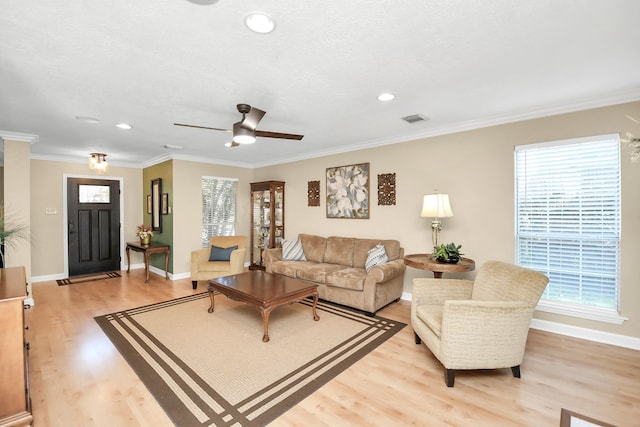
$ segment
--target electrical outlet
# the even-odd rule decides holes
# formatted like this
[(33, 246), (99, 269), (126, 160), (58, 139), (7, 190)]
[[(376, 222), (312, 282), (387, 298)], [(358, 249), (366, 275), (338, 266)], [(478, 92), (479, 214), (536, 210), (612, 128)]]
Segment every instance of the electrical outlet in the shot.
[(53, 215), (57, 214), (57, 210), (54, 208), (45, 208), (45, 215)]

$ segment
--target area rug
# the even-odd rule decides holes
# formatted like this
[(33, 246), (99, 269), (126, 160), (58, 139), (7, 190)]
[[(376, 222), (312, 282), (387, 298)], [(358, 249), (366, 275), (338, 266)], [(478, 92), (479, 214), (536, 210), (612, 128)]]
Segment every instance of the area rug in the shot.
[(59, 286), (66, 285), (82, 283), (99, 280), (103, 280), (105, 279), (121, 277), (120, 273), (113, 271), (109, 272), (106, 272), (93, 275), (83, 276), (74, 277), (70, 278), (55, 280)]
[(229, 300), (217, 294), (215, 313), (207, 313), (210, 301), (206, 292), (165, 302), (96, 317), (96, 321), (177, 426), (228, 426), (241, 427), (262, 426), (272, 421), (391, 337), (406, 325), (402, 323), (376, 316), (371, 317), (344, 307), (322, 302), (318, 303), (319, 322), (312, 319), (311, 301), (304, 301), (275, 309), (270, 316), (268, 344), (262, 341), (263, 323), (259, 311), (247, 305)]

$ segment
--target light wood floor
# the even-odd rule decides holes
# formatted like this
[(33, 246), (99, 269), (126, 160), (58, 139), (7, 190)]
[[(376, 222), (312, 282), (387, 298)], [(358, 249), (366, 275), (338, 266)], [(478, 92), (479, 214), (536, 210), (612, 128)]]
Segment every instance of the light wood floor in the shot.
[[(561, 407), (622, 427), (640, 425), (640, 352), (531, 330), (520, 380), (513, 378), (509, 369), (490, 371), (464, 371), (457, 374), (455, 388), (445, 387), (442, 367), (424, 345), (414, 345), (413, 333), (409, 325), (391, 339), (272, 423), (272, 426), (559, 426)], [(119, 278), (58, 287), (54, 281), (33, 284), (36, 306), (26, 312), (27, 337), (31, 344), (30, 359), (31, 390), (35, 427), (54, 426), (172, 426), (171, 421), (93, 320), (95, 316), (204, 291), (204, 282), (193, 292), (190, 280), (168, 281), (153, 273), (149, 284), (145, 284), (143, 270), (133, 270)], [(410, 303), (402, 301), (382, 309), (378, 315), (409, 323)], [(222, 298), (219, 303), (237, 304)]]

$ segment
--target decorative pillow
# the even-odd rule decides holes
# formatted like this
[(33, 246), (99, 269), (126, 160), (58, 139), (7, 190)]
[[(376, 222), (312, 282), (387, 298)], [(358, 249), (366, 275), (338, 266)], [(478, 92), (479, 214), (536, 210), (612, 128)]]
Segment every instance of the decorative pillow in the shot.
[(367, 261), (366, 259), (365, 268), (367, 273), (375, 266), (388, 262), (388, 257), (385, 250), (384, 246), (380, 243), (370, 250), (368, 252)]
[(304, 255), (303, 249), (301, 241), (298, 239), (294, 241), (292, 240), (283, 240), (282, 245), (282, 259), (290, 261), (305, 261), (306, 259)]
[(237, 245), (227, 248), (223, 248), (212, 245), (210, 254), (209, 261), (229, 261), (231, 253), (239, 247)]

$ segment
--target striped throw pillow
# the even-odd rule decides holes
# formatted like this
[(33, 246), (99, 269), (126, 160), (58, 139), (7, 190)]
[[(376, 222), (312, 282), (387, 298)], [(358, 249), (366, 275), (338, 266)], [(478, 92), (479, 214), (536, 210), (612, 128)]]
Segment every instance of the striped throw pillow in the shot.
[(304, 255), (303, 248), (300, 240), (298, 239), (294, 241), (292, 240), (283, 240), (282, 245), (282, 260), (301, 261), (305, 261), (306, 259)]
[(388, 258), (383, 244), (380, 243), (368, 251), (368, 256), (365, 264), (365, 268), (367, 273), (374, 267), (381, 264), (388, 262)]

